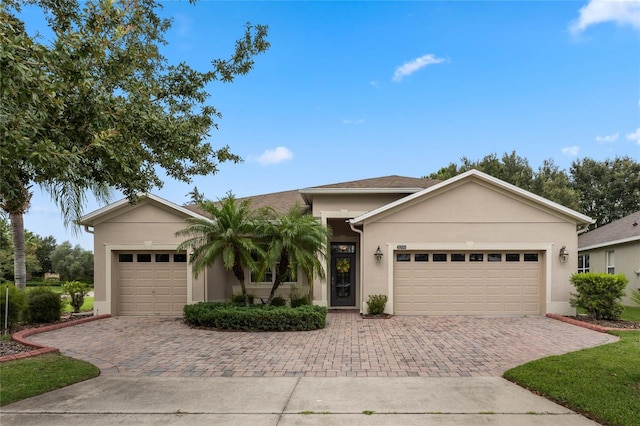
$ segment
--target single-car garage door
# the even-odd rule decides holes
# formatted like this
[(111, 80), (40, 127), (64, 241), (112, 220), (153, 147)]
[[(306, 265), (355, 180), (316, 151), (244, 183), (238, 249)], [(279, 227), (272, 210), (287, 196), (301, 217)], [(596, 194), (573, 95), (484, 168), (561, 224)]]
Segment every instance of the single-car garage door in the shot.
[(397, 251), (394, 257), (394, 313), (398, 315), (540, 315), (543, 301), (543, 252), (517, 252), (495, 251), (488, 252), (406, 251)]
[(182, 315), (184, 306), (187, 301), (187, 269), (186, 254), (182, 253), (150, 251), (141, 252), (123, 252), (117, 253), (116, 266), (116, 291), (117, 311), (118, 315)]

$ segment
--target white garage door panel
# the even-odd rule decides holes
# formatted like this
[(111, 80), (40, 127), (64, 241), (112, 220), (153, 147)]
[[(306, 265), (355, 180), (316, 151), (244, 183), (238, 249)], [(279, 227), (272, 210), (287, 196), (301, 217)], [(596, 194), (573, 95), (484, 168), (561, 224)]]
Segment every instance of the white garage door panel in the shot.
[[(119, 256), (116, 262), (117, 291), (115, 296), (117, 301), (118, 315), (181, 315), (187, 300), (187, 262), (173, 262), (173, 253), (163, 252), (146, 252), (126, 252), (132, 255), (127, 261), (121, 261)], [(156, 254), (170, 254), (170, 262), (156, 262)], [(137, 255), (140, 253), (150, 255), (152, 261), (138, 262)]]
[(415, 262), (415, 252), (401, 252), (411, 254), (411, 261), (394, 262), (394, 313), (398, 315), (502, 315), (506, 314), (539, 315), (542, 309), (543, 270), (542, 253), (538, 253), (538, 261), (524, 261), (524, 253), (520, 253), (520, 261), (506, 261), (506, 252), (493, 251), (490, 253), (502, 253), (501, 261), (488, 262), (489, 252), (483, 252), (483, 261), (470, 261), (470, 252), (465, 252), (464, 261), (451, 261), (451, 253), (447, 253), (447, 262), (433, 262), (433, 252), (418, 252), (429, 255), (429, 262)]

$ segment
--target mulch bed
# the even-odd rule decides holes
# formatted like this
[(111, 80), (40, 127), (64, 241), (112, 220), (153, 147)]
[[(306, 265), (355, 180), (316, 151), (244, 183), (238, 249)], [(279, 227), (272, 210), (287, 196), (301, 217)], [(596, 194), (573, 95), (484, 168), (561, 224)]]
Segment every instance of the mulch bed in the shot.
[(600, 320), (584, 315), (578, 316), (569, 316), (567, 317), (578, 321), (600, 326), (607, 328), (617, 329), (640, 330), (640, 322), (635, 321), (619, 320)]

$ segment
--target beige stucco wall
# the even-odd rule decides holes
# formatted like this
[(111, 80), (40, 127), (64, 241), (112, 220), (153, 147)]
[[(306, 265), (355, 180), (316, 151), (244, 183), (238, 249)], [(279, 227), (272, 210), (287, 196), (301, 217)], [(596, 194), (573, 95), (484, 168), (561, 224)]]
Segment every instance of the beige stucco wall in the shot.
[[(390, 211), (382, 217), (374, 217), (363, 225), (362, 257), (363, 279), (361, 301), (365, 301), (370, 294), (386, 294), (392, 297), (391, 287), (394, 252), (400, 244), (409, 249), (429, 249), (474, 250), (507, 249), (541, 251), (546, 254), (542, 259), (548, 283), (544, 290), (546, 299), (543, 308), (546, 312), (571, 313), (568, 302), (571, 289), (569, 278), (577, 266), (577, 242), (576, 225), (556, 213), (506, 192), (496, 190), (483, 184), (471, 181), (455, 186), (445, 187), (444, 191), (433, 192), (427, 197), (417, 199), (404, 208)], [(558, 253), (563, 244), (572, 255), (566, 264), (559, 261)], [(376, 263), (373, 254), (378, 246), (384, 251), (383, 263)], [(387, 309), (394, 304), (391, 299)]]
[(606, 247), (584, 251), (580, 251), (580, 254), (589, 254), (590, 260), (590, 272), (606, 272), (606, 251), (615, 250), (615, 273), (624, 274), (629, 281), (626, 288), (626, 296), (622, 301), (623, 305), (636, 306), (629, 297), (633, 289), (640, 290), (640, 276), (634, 272), (640, 270), (640, 241), (635, 241), (622, 244), (618, 244)]
[[(111, 313), (117, 314), (115, 297), (108, 293), (113, 293), (115, 282), (115, 270), (118, 251), (131, 250), (174, 250), (182, 240), (175, 236), (175, 232), (186, 227), (185, 216), (174, 210), (170, 210), (146, 199), (142, 199), (138, 205), (125, 207), (101, 218), (94, 226), (94, 289), (95, 293), (94, 306), (94, 311), (99, 314)], [(191, 281), (188, 302), (204, 300), (205, 296), (205, 280), (206, 274), (202, 273)]]

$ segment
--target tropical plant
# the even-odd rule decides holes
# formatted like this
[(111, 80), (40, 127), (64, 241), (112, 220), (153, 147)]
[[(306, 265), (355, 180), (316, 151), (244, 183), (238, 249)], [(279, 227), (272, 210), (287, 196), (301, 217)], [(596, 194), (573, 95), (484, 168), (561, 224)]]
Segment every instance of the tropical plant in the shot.
[(73, 309), (74, 313), (79, 313), (82, 306), (84, 302), (84, 297), (88, 294), (88, 290), (86, 284), (78, 281), (69, 281), (62, 284), (62, 289), (64, 293), (70, 297), (70, 303)]
[(299, 270), (305, 275), (310, 287), (310, 298), (312, 294), (312, 283), (315, 276), (324, 279), (327, 247), (331, 232), (330, 228), (324, 226), (311, 215), (305, 213), (300, 204), (293, 205), (286, 215), (279, 215), (270, 209), (270, 220), (261, 223), (258, 231), (259, 237), (263, 242), (265, 249), (265, 255), (259, 264), (259, 271), (263, 272), (275, 265), (275, 276), (267, 304), (271, 304), (278, 288), (287, 277), (294, 281)]
[(261, 220), (261, 211), (255, 211), (251, 209), (249, 200), (237, 200), (232, 193), (228, 193), (226, 197), (217, 203), (212, 201), (194, 197), (197, 205), (210, 218), (187, 218), (188, 227), (176, 232), (176, 236), (188, 237), (176, 249), (191, 252), (190, 261), (193, 266), (193, 271), (197, 275), (221, 257), (224, 269), (233, 273), (240, 285), (245, 305), (249, 307), (249, 300), (245, 283), (245, 268), (252, 270), (256, 269), (256, 262), (253, 257), (254, 253), (262, 253), (262, 249), (258, 243), (256, 236), (257, 225)]

